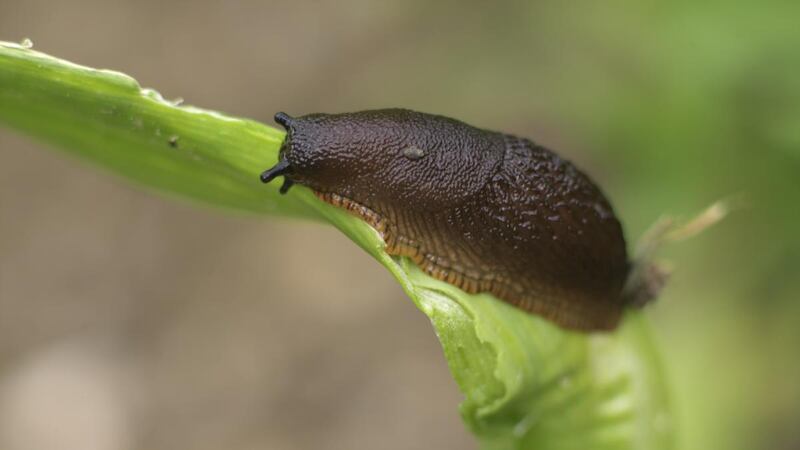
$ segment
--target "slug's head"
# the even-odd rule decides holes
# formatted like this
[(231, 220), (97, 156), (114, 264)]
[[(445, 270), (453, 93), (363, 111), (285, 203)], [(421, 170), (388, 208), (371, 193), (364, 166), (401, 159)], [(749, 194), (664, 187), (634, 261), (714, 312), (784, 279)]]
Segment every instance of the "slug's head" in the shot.
[(286, 178), (280, 192), (286, 192), (293, 183), (305, 185), (317, 191), (335, 193), (367, 205), (379, 202), (394, 205), (403, 204), (425, 209), (447, 206), (483, 186), (493, 167), (502, 157), (502, 136), (475, 128), (452, 119), (400, 109), (390, 109), (341, 114), (314, 114), (293, 118), (284, 113), (276, 113), (275, 120), (286, 128), (287, 136), (280, 150), (278, 164), (262, 174), (262, 181), (268, 182), (281, 174)]
[(292, 124), (295, 119), (284, 112), (277, 112), (274, 118), (275, 121), (283, 126), (287, 131), (287, 135), (279, 151), (279, 160), (277, 164), (271, 168), (264, 171), (260, 176), (262, 183), (268, 183), (278, 176), (284, 176), (284, 182), (280, 189), (280, 194), (285, 194), (294, 183), (290, 175), (294, 172), (294, 168), (286, 157), (287, 152), (286, 148), (291, 146)]

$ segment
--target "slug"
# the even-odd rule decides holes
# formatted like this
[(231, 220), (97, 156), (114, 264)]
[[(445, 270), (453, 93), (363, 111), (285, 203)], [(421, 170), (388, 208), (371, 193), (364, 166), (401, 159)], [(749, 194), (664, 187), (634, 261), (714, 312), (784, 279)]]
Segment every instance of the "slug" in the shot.
[(583, 331), (614, 330), (625, 308), (643, 304), (630, 293), (642, 292), (641, 285), (627, 290), (626, 281), (633, 265), (629, 262), (622, 227), (605, 195), (583, 172), (551, 151), (527, 139), (508, 134), (480, 129), (450, 118), (401, 109), (387, 109), (338, 114), (311, 114), (295, 118), (278, 112), (274, 119), (288, 131), (279, 153), (279, 162), (260, 176), (265, 184), (279, 176), (285, 177), (279, 192), (286, 193), (294, 183), (309, 187), (320, 199), (359, 216), (381, 234), (389, 254), (408, 257), (428, 274), (471, 293), (487, 292), (525, 311), (543, 316), (563, 327)]

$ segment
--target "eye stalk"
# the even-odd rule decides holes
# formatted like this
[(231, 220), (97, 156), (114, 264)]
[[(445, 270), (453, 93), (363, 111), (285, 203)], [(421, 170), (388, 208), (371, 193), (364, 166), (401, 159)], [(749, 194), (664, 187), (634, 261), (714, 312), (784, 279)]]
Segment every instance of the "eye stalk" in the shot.
[(279, 112), (274, 115), (274, 120), (281, 125), (288, 131), (294, 120), (294, 118), (287, 114), (283, 112)]
[(284, 182), (279, 191), (281, 194), (285, 194), (294, 183), (294, 182), (285, 176), (293, 171), (288, 160), (281, 160), (273, 167), (263, 172), (260, 176), (261, 181), (264, 183), (268, 183), (279, 176), (284, 176)]

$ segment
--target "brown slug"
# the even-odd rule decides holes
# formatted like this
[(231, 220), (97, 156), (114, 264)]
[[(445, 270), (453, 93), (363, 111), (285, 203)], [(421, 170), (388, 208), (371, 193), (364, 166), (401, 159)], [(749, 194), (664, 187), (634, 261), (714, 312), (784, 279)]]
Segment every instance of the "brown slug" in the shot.
[(389, 254), (409, 257), (428, 274), (471, 293), (487, 292), (524, 310), (545, 317), (566, 328), (588, 331), (615, 329), (626, 306), (643, 303), (630, 298), (624, 286), (631, 268), (621, 225), (600, 189), (571, 163), (527, 139), (492, 131), (482, 130), (450, 118), (400, 109), (388, 109), (339, 114), (312, 114), (295, 118), (279, 112), (274, 119), (288, 130), (279, 154), (279, 162), (260, 176), (265, 183), (283, 175), (282, 194), (295, 183), (310, 187), (319, 198), (363, 218), (383, 236)]

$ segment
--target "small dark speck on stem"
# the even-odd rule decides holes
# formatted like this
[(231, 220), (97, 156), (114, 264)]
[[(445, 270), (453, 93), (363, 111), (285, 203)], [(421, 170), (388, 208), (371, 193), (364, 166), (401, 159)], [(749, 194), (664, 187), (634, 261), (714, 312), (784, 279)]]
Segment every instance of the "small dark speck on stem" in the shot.
[(172, 135), (168, 140), (168, 144), (173, 148), (177, 148), (178, 147), (178, 143), (179, 137), (176, 135)]

